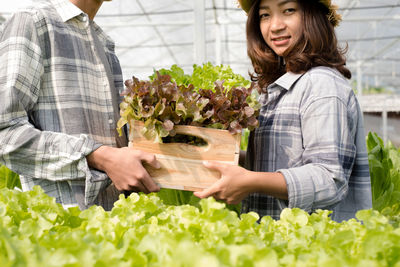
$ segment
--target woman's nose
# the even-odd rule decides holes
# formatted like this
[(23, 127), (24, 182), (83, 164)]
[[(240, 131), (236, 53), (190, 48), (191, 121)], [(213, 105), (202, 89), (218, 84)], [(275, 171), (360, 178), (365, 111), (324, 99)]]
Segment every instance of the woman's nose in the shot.
[(271, 17), (271, 31), (276, 32), (283, 31), (281, 30), (285, 29), (286, 25), (282, 17), (278, 15)]

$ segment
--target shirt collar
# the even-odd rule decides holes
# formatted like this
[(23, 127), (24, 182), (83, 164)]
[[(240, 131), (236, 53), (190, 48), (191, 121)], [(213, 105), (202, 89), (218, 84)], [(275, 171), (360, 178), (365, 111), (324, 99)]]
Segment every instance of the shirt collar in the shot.
[(305, 73), (295, 74), (297, 73), (287, 72), (279, 78), (272, 84), (277, 85), (287, 90), (290, 90), (298, 79)]
[(83, 13), (85, 13), (84, 12), (68, 0), (51, 0), (58, 13), (61, 17), (64, 22), (65, 22)]

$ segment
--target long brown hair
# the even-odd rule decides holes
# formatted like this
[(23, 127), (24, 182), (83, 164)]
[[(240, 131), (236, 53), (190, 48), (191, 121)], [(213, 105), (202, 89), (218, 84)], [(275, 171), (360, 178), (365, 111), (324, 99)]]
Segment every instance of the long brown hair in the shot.
[(303, 26), (303, 34), (297, 43), (287, 49), (284, 54), (285, 62), (268, 46), (264, 40), (260, 29), (259, 8), (260, 0), (256, 0), (249, 12), (246, 28), (247, 38), (247, 51), (254, 68), (254, 73), (250, 73), (251, 79), (258, 82), (260, 88), (267, 86), (276, 80), (286, 72), (303, 73), (316, 66), (325, 66), (335, 68), (345, 77), (351, 79), (351, 72), (345, 66), (346, 61), (344, 56), (346, 49), (340, 50), (334, 29), (326, 15), (328, 11), (324, 5), (315, 0), (298, 0), (299, 5), (302, 12)]

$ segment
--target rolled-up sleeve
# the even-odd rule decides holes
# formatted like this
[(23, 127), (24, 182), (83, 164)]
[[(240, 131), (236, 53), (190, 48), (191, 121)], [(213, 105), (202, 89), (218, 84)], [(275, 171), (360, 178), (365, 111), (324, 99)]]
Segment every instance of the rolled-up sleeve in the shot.
[(319, 208), (323, 208), (332, 207), (345, 198), (348, 188), (348, 183), (356, 155), (356, 148), (354, 144), (355, 136), (355, 125), (353, 116), (358, 116), (349, 109), (349, 103), (345, 103), (336, 96), (328, 96), (313, 98), (305, 107), (302, 111), (301, 116), (301, 122), (304, 151), (302, 155), (302, 166), (279, 170), (284, 176), (287, 184), (289, 204), (290, 208), (296, 207), (301, 208), (309, 212)]

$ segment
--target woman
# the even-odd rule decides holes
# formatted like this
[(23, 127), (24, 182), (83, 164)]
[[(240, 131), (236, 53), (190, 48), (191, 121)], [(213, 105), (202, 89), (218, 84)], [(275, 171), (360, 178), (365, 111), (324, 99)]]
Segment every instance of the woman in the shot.
[(217, 170), (221, 173), (221, 179), (208, 189), (194, 194), (201, 198), (211, 196), (229, 203), (238, 203), (243, 200), (242, 212), (256, 211), (260, 216), (269, 215), (278, 220), (282, 209), (298, 207), (312, 213), (315, 209), (328, 209), (333, 211), (332, 218), (338, 221), (353, 218), (358, 210), (372, 208), (369, 170), (362, 117), (358, 102), (347, 80), (351, 77), (351, 73), (345, 66), (345, 61), (342, 51), (338, 49), (334, 28), (339, 23), (340, 18), (330, 0), (321, 1), (315, 0), (241, 0), (241, 6), (248, 14), (247, 31), (248, 54), (252, 62), (255, 72), (252, 77), (262, 89), (260, 100), (262, 107), (259, 118), (260, 125), (250, 136), (246, 160), (246, 169), (213, 162), (205, 162), (206, 167)]

